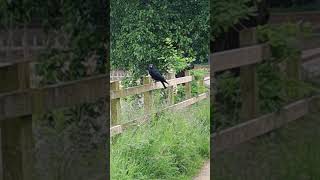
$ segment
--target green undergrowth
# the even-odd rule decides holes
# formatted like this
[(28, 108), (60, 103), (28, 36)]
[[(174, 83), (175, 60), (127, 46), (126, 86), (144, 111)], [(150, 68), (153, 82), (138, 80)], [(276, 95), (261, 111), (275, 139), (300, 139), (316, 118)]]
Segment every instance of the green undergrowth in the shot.
[(137, 179), (141, 180), (146, 179), (192, 179), (201, 167), (203, 162), (209, 158), (209, 153), (210, 115), (209, 100), (206, 100), (183, 110), (174, 112), (165, 112), (157, 117), (153, 118), (150, 123), (135, 127), (130, 128), (122, 134), (115, 137), (111, 140), (111, 179), (118, 180)]

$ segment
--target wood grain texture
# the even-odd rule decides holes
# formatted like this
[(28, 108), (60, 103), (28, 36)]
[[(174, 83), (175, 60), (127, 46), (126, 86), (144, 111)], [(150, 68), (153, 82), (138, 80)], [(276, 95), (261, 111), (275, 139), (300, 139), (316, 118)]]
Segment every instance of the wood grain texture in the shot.
[[(158, 83), (155, 83), (144, 85), (132, 87), (116, 91), (111, 91), (111, 99), (114, 99), (128, 96), (133, 95), (140, 94), (145, 92), (163, 88), (163, 86), (160, 82), (156, 82)], [(168, 80), (169, 85), (167, 86), (170, 87), (176, 85), (181, 84), (192, 81), (192, 76), (185, 76), (187, 77), (175, 78), (177, 79)]]
[(34, 88), (26, 90), (18, 90), (13, 92), (0, 94), (0, 120), (13, 118), (30, 114), (35, 113), (43, 112), (51, 110), (85, 103), (95, 102), (97, 100), (101, 98), (105, 98), (107, 95), (106, 89), (107, 81), (106, 75), (99, 75), (94, 77), (86, 78), (79, 80), (47, 86), (42, 88)]
[(211, 70), (212, 71), (216, 72), (230, 69), (247, 65), (254, 64), (261, 62), (267, 55), (268, 49), (266, 44), (258, 44), (260, 45), (255, 45), (236, 49), (230, 50), (225, 51), (217, 53), (214, 53), (210, 55)]

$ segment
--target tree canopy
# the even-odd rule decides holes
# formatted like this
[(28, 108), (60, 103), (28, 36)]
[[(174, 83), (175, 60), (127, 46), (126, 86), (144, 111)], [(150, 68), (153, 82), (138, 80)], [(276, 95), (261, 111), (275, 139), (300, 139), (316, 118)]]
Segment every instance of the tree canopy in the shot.
[(120, 0), (111, 0), (111, 67), (114, 69), (123, 69), (129, 71), (136, 77), (146, 74), (146, 68), (149, 63), (155, 64), (161, 71), (165, 71), (172, 69), (179, 71), (186, 67), (188, 63), (194, 61), (199, 62), (203, 62), (207, 61), (208, 52), (209, 8), (209, 1), (189, 0), (185, 1), (155, 0), (151, 1), (145, 0), (134, 0), (130, 1)]
[(210, 18), (211, 34), (211, 40), (213, 41), (219, 36), (223, 33), (227, 32), (242, 20), (247, 19), (251, 16), (253, 16), (256, 9), (257, 8), (247, 5), (253, 0), (224, 0), (226, 1), (218, 0), (211, 0)]

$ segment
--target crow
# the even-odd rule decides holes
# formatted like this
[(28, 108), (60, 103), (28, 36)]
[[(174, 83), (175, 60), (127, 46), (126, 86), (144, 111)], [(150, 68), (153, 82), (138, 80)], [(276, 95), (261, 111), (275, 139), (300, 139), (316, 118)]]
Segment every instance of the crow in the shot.
[(169, 84), (165, 79), (160, 73), (153, 65), (154, 64), (149, 64), (148, 71), (150, 75), (156, 82), (159, 81), (161, 82), (164, 88), (166, 88), (165, 84), (164, 83), (164, 82), (168, 84), (169, 86)]

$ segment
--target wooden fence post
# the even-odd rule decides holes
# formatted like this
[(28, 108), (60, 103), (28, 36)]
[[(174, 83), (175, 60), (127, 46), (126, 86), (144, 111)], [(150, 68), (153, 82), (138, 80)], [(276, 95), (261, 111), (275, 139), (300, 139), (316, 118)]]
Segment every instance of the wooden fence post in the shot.
[[(3, 173), (3, 180), (14, 180), (18, 179), (25, 180), (33, 180), (33, 164), (34, 160), (33, 151), (33, 145), (32, 122), (32, 115), (28, 115), (26, 116), (16, 118), (3, 120), (1, 123), (1, 142)], [(15, 86), (19, 88), (20, 90), (24, 89), (29, 88), (29, 78), (28, 63), (14, 65), (14, 71), (11, 71), (16, 75), (7, 78), (5, 85)], [(0, 71), (5, 71), (5, 68), (1, 68)]]
[[(145, 114), (150, 114), (152, 110), (153, 105), (152, 92), (153, 91), (147, 91), (149, 92), (144, 92), (143, 94), (144, 102), (144, 106)], [(152, 82), (151, 77), (149, 76), (147, 76), (143, 78), (143, 84), (146, 85), (150, 85)]]
[[(251, 64), (253, 65), (249, 65), (241, 67), (240, 68), (240, 80), (241, 98), (241, 102), (242, 102), (240, 118), (242, 122), (243, 121), (249, 120), (256, 117), (258, 113), (258, 90), (257, 79), (256, 64)], [(247, 29), (240, 32), (240, 45), (241, 47), (253, 45), (257, 43), (256, 34), (256, 29), (254, 28), (250, 28), (252, 29)]]
[[(170, 104), (174, 104), (174, 89), (177, 87), (175, 86), (170, 86), (172, 87), (168, 87), (168, 103)], [(169, 75), (169, 77), (167, 78), (171, 79), (175, 79), (175, 72), (170, 72)]]
[[(33, 143), (32, 122), (32, 115), (26, 115), (26, 116), (3, 120), (1, 123), (1, 140), (2, 166), (3, 166), (1, 178), (4, 180), (30, 180), (34, 179), (33, 175), (34, 169)], [(15, 90), (24, 90), (30, 88), (30, 80), (29, 63), (21, 63), (5, 68), (1, 68), (0, 71), (8, 76), (1, 80), (5, 83), (0, 83), (6, 87), (0, 86), (0, 92), (9, 92)], [(28, 56), (27, 55), (26, 33), (26, 29), (24, 26), (24, 32), (23, 36), (22, 43), (24, 47), (24, 57)], [(10, 58), (11, 53), (7, 52), (8, 58)], [(9, 41), (12, 36), (9, 35)], [(8, 34), (12, 34), (11, 32)]]
[[(120, 117), (120, 112), (121, 108), (120, 103), (120, 98), (116, 98), (118, 99), (112, 99), (111, 102), (111, 125), (117, 125), (119, 123)], [(115, 81), (111, 83), (111, 89), (112, 91), (116, 91), (120, 90), (120, 81)]]
[[(186, 83), (185, 84), (186, 98), (189, 99), (192, 97), (191, 92), (191, 82), (188, 82)], [(185, 76), (190, 76), (191, 75), (189, 70), (185, 71)]]

